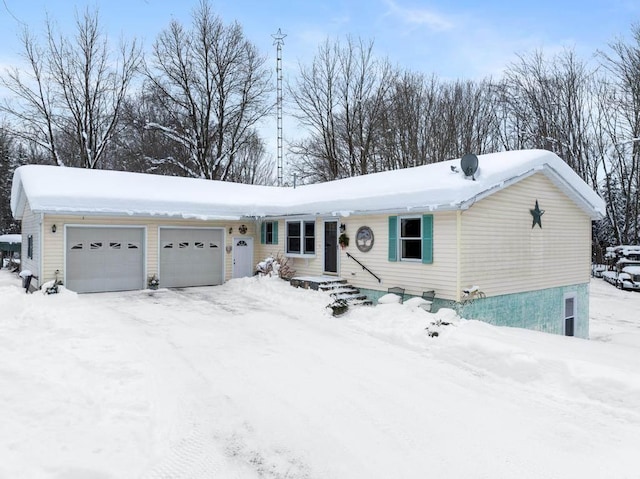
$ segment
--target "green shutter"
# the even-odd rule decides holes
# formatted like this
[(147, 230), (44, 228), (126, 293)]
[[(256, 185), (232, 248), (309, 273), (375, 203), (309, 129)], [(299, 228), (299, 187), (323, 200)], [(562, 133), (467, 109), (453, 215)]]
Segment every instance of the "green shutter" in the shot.
[(427, 264), (433, 263), (433, 215), (423, 215), (422, 220), (422, 263)]
[(266, 242), (266, 223), (264, 222), (261, 223), (260, 234), (260, 240), (261, 244), (265, 244)]
[(278, 221), (274, 221), (273, 224), (273, 239), (272, 243), (274, 244), (278, 244)]
[(388, 219), (389, 230), (388, 249), (388, 259), (391, 263), (397, 261), (397, 251), (398, 247), (397, 242), (397, 216), (390, 216)]

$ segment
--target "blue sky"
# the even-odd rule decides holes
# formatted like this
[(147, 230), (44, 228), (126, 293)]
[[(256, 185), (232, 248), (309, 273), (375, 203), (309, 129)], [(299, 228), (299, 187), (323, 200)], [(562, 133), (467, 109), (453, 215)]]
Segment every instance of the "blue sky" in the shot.
[[(244, 27), (245, 33), (269, 59), (275, 62), (275, 49), (271, 35), (280, 28), (287, 34), (283, 52), (286, 77), (294, 75), (298, 61), (307, 64), (325, 38), (343, 38), (348, 34), (374, 40), (376, 54), (389, 57), (393, 64), (428, 74), (434, 73), (445, 78), (479, 78), (490, 75), (499, 76), (503, 68), (514, 59), (515, 52), (522, 53), (540, 49), (551, 54), (565, 47), (574, 47), (582, 58), (590, 58), (597, 49), (606, 49), (608, 43), (617, 38), (628, 38), (632, 24), (640, 22), (640, 0), (584, 0), (580, 1), (544, 0), (525, 2), (510, 0), (459, 1), (453, 0), (306, 0), (216, 0), (211, 4), (225, 22), (237, 21)], [(14, 64), (21, 48), (16, 36), (24, 24), (34, 31), (41, 32), (46, 12), (59, 24), (61, 30), (73, 32), (74, 11), (89, 6), (99, 8), (103, 24), (112, 39), (116, 40), (120, 35), (140, 38), (148, 50), (158, 33), (174, 18), (188, 24), (197, 0), (94, 0), (90, 2), (62, 0), (0, 0), (0, 66)]]

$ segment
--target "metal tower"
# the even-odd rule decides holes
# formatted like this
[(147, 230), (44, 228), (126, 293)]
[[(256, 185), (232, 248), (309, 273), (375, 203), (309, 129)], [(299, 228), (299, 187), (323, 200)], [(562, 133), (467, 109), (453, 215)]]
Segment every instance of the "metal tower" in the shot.
[(283, 99), (282, 78), (282, 46), (284, 43), (284, 39), (287, 35), (282, 33), (280, 27), (276, 34), (272, 34), (277, 51), (276, 65), (277, 81), (277, 102), (276, 106), (277, 112), (277, 186), (283, 186), (283, 128), (282, 123), (283, 119), (282, 108)]

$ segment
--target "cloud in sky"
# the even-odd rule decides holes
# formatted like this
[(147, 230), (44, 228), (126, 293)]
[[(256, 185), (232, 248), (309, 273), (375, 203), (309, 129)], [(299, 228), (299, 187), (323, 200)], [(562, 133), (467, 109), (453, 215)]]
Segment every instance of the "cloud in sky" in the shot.
[(386, 14), (400, 20), (401, 22), (418, 26), (425, 26), (434, 31), (444, 31), (452, 29), (454, 25), (453, 21), (448, 17), (433, 10), (425, 8), (413, 8), (403, 7), (393, 0), (385, 0), (388, 10)]

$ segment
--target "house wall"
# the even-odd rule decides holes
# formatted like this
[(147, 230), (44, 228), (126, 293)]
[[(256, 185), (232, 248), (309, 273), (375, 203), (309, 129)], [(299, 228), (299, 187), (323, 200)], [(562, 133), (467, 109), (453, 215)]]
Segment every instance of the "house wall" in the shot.
[[(342, 219), (342, 223), (346, 225), (346, 232), (350, 239), (350, 245), (340, 252), (340, 275), (354, 285), (365, 290), (370, 290), (370, 294), (375, 295), (374, 291), (386, 293), (389, 287), (403, 287), (406, 294), (421, 296), (423, 291), (434, 290), (439, 298), (455, 299), (457, 254), (456, 250), (456, 212), (438, 212), (433, 214), (433, 264), (405, 261), (388, 261), (389, 224), (389, 215), (361, 216), (352, 216)], [(355, 236), (360, 226), (368, 226), (374, 234), (373, 248), (367, 252), (360, 252), (355, 243)], [(346, 256), (347, 252), (380, 277), (382, 281), (378, 281), (352, 259)]]
[[(317, 276), (324, 275), (324, 220), (334, 220), (345, 225), (345, 231), (350, 239), (350, 245), (339, 251), (338, 266), (338, 274), (355, 286), (367, 290), (374, 295), (378, 292), (386, 292), (388, 288), (396, 286), (405, 287), (407, 294), (421, 295), (423, 291), (434, 289), (440, 298), (455, 299), (456, 281), (456, 212), (443, 212), (434, 214), (433, 264), (400, 261), (390, 262), (388, 258), (388, 215), (376, 215), (354, 216), (340, 218), (332, 217), (317, 218), (315, 222), (316, 228), (316, 255), (311, 258), (290, 257), (290, 263), (297, 276)], [(258, 258), (262, 259), (270, 255), (284, 254), (286, 237), (285, 220), (278, 220), (278, 243), (274, 245), (260, 245), (256, 250)], [(359, 251), (355, 245), (355, 235), (360, 226), (370, 226), (374, 235), (374, 243), (372, 249), (365, 253)], [(353, 260), (347, 257), (347, 251), (382, 279), (380, 283)]]
[[(43, 233), (46, 246), (46, 253), (43, 264), (43, 281), (53, 279), (56, 269), (60, 271), (60, 278), (64, 278), (64, 260), (65, 256), (64, 239), (64, 225), (106, 225), (137, 226), (146, 227), (146, 275), (158, 274), (159, 256), (158, 249), (159, 227), (194, 227), (198, 228), (215, 227), (223, 227), (225, 231), (225, 247), (232, 244), (232, 237), (241, 236), (238, 230), (240, 225), (245, 225), (247, 229), (246, 236), (255, 237), (254, 245), (259, 244), (259, 236), (255, 236), (255, 223), (251, 221), (212, 221), (184, 220), (132, 217), (104, 217), (63, 215), (45, 215)], [(232, 277), (232, 253), (227, 253), (225, 248), (225, 281)], [(54, 223), (56, 227), (56, 234), (51, 231)], [(230, 235), (229, 228), (234, 228)]]
[[(480, 201), (461, 214), (461, 283), (463, 288), (475, 285), (488, 297), (585, 283), (589, 283), (591, 250), (591, 218), (542, 174), (537, 173)], [(536, 199), (544, 213), (541, 218), (542, 228), (537, 225), (532, 228), (533, 218), (529, 211), (535, 207)]]
[[(42, 249), (43, 249), (42, 238), (41, 218), (39, 214), (34, 214), (31, 210), (29, 204), (27, 203), (22, 221), (21, 232), (22, 230), (21, 259), (21, 270), (29, 270), (38, 278), (33, 278), (31, 282), (31, 286), (37, 288), (44, 282), (40, 269), (41, 265)], [(32, 258), (28, 258), (28, 239), (29, 235), (33, 235), (33, 253)]]

